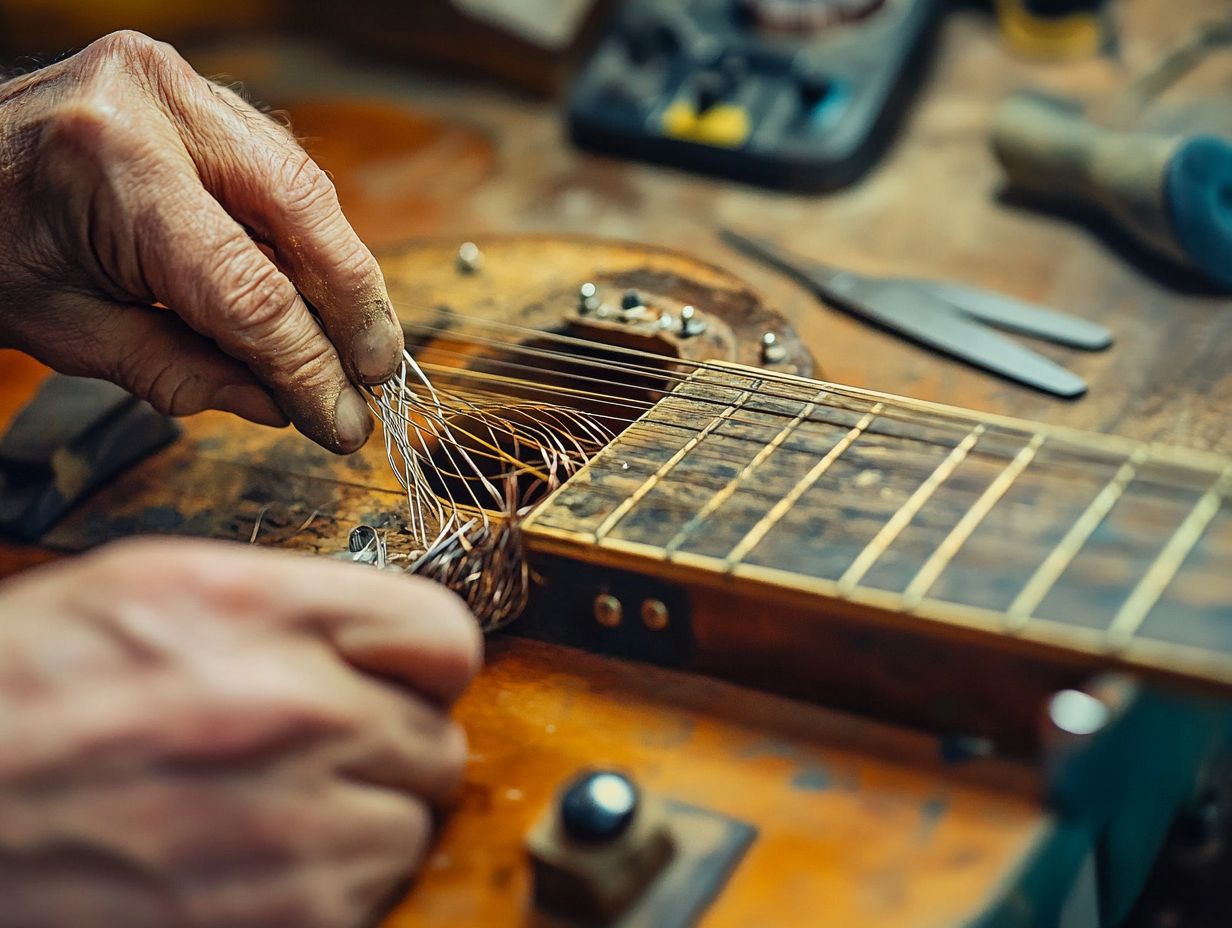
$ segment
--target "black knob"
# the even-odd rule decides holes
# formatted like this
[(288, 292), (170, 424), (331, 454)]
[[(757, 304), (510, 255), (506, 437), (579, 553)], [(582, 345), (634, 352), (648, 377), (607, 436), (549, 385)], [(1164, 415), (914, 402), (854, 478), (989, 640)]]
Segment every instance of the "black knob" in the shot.
[(561, 797), (559, 812), (562, 825), (567, 835), (575, 840), (592, 843), (611, 842), (625, 832), (637, 813), (639, 797), (637, 789), (631, 780), (621, 774), (609, 771), (593, 771), (580, 776), (567, 787)]

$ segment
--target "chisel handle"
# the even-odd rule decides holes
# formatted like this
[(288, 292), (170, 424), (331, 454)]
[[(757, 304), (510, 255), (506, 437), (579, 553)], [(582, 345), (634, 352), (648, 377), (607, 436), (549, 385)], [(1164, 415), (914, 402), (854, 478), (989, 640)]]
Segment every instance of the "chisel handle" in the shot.
[(1079, 204), (1106, 213), (1140, 242), (1186, 267), (1197, 269), (1216, 282), (1232, 287), (1232, 144), (1214, 137), (1187, 137), (1107, 130), (1092, 123), (1071, 103), (1034, 94), (1016, 93), (1002, 103), (994, 117), (991, 145), (1013, 188), (1045, 198)]

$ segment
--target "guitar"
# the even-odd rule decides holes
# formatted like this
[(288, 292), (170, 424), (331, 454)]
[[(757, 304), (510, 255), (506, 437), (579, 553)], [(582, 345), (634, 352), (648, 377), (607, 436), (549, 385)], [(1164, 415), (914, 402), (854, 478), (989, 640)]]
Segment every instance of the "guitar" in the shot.
[[(737, 820), (756, 832), (677, 922), (635, 900), (621, 924), (684, 924), (705, 909), (708, 924), (812, 924), (825, 905), (848, 925), (1049, 925), (1075, 897), (1079, 864), (1096, 854), (1102, 910), (1118, 918), (1133, 902), (1167, 825), (1226, 726), (1219, 701), (1232, 683), (1232, 462), (1216, 455), (1156, 447), (894, 397), (819, 381), (789, 326), (731, 274), (677, 254), (597, 241), (527, 237), (481, 241), (482, 257), (457, 262), (456, 243), (412, 246), (381, 257), (414, 356), (435, 385), (512, 412), (547, 401), (603, 424), (604, 435), (584, 464), (519, 516), (517, 530), (536, 580), (525, 612), (494, 645), (491, 665), (459, 710), (473, 737), (472, 782), (423, 876), (387, 924), (524, 924), (532, 905), (524, 839), (568, 775), (588, 766), (616, 766), (639, 776), (649, 789)], [(116, 536), (151, 531), (206, 535), (345, 556), (352, 529), (371, 525), (395, 548), (408, 520), (405, 495), (379, 446), (340, 461), (291, 436), (208, 414), (187, 422), (185, 438), (98, 491), (40, 541), (45, 548), (76, 551)], [(1144, 776), (1123, 776), (1131, 758)]]

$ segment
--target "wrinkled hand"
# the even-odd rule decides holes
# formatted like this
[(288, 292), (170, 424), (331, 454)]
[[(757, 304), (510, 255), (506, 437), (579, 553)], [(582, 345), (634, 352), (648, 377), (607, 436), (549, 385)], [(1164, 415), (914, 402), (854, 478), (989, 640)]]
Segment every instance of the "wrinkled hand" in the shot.
[(465, 761), (465, 736), (444, 714), (478, 667), (481, 643), (476, 624), (456, 597), (434, 584), (353, 565), (257, 551), (221, 542), (157, 541), (123, 542), (77, 560), (33, 571), (0, 587), (0, 926), (18, 928), (141, 928), (281, 926), (347, 928), (361, 924), (411, 872), (424, 849), (430, 826), (429, 806), (450, 794)]
[(111, 379), (173, 416), (220, 408), (264, 424), (285, 425), (288, 417), (303, 433), (332, 450), (349, 453), (364, 444), (373, 424), (355, 383), (379, 383), (396, 369), (403, 342), (378, 265), (343, 217), (331, 181), (285, 129), (250, 106), (235, 93), (202, 78), (170, 47), (133, 32), (106, 36), (71, 58), (0, 86), (0, 346), (18, 347), (63, 372)]

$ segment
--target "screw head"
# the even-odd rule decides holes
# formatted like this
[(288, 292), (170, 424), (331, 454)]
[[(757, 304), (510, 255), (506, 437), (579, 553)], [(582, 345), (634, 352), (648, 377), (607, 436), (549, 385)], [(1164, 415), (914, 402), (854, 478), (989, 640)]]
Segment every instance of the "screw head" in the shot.
[(593, 605), (593, 614), (597, 623), (606, 628), (615, 628), (619, 626), (623, 617), (623, 608), (619, 599), (609, 593), (602, 593), (595, 597)]
[(644, 601), (641, 606), (641, 618), (645, 627), (652, 631), (663, 631), (668, 627), (670, 620), (670, 613), (666, 605), (660, 600), (651, 598)]
[(478, 271), (482, 263), (482, 253), (477, 245), (472, 242), (465, 242), (459, 248), (457, 256), (457, 267), (463, 273), (474, 273)]
[(578, 296), (578, 310), (580, 314), (585, 315), (595, 311), (600, 308), (600, 301), (597, 288), (593, 283), (588, 282), (581, 285)]
[(779, 343), (777, 336), (774, 332), (767, 331), (763, 335), (761, 341), (761, 356), (763, 363), (777, 363), (782, 361), (786, 358), (787, 352), (783, 345)]
[(681, 330), (682, 337), (692, 337), (703, 333), (706, 329), (706, 324), (702, 319), (698, 318), (696, 309), (691, 305), (686, 305), (680, 310)]

